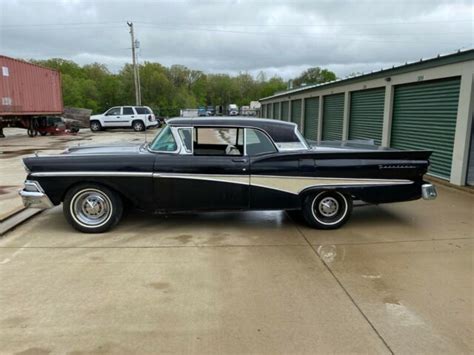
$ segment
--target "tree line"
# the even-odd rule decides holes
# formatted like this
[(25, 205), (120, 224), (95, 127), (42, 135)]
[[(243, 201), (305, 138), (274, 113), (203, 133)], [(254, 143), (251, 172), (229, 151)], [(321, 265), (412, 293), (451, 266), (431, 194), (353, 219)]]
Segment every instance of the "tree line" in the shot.
[[(238, 106), (247, 105), (253, 100), (268, 96), (287, 89), (287, 82), (278, 76), (268, 77), (262, 71), (256, 78), (246, 72), (235, 76), (224, 74), (207, 74), (201, 71), (190, 69), (182, 65), (174, 65), (167, 67), (155, 62), (145, 62), (139, 66), (141, 84), (142, 104), (151, 107), (154, 112), (162, 116), (177, 116), (181, 108), (196, 108), (200, 106), (237, 104)], [(36, 60), (31, 62), (60, 71), (62, 80), (63, 101), (65, 106), (85, 108), (92, 109), (93, 113), (100, 113), (113, 106), (130, 105), (135, 104), (133, 69), (130, 64), (125, 64), (118, 73), (112, 73), (105, 64), (95, 63), (81, 66), (73, 61), (57, 58), (43, 60)], [(336, 76), (333, 72), (317, 67), (307, 70), (292, 81), (298, 86), (320, 83), (335, 80)]]

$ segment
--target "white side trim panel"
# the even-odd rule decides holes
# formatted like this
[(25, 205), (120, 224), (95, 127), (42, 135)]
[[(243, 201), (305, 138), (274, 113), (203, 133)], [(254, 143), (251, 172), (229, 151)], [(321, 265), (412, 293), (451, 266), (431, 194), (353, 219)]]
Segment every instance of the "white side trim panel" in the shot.
[(379, 185), (391, 185), (410, 184), (414, 182), (407, 180), (403, 180), (385, 179), (347, 178), (301, 177), (277, 176), (271, 176), (251, 175), (251, 185), (272, 189), (294, 194), (298, 194), (307, 188), (321, 186), (351, 186), (372, 185), (370, 186)]

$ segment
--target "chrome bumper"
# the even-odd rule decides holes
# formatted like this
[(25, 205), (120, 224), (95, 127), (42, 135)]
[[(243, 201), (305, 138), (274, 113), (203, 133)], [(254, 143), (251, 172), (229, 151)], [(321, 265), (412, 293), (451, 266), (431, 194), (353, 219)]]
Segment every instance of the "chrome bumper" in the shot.
[(422, 185), (422, 195), (423, 199), (428, 200), (432, 200), (436, 199), (437, 195), (437, 192), (435, 186), (431, 184), (427, 183)]
[(18, 192), (21, 197), (22, 197), (23, 203), (26, 208), (30, 207), (42, 209), (50, 208), (54, 206), (38, 182), (36, 181), (27, 180), (24, 184), (24, 188)]

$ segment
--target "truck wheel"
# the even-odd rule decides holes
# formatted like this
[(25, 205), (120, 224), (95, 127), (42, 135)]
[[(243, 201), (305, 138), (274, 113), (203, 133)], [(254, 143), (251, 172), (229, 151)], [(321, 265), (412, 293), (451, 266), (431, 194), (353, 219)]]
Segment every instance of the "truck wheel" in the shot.
[(146, 128), (143, 122), (141, 121), (135, 120), (137, 121), (133, 121), (132, 126), (134, 130), (135, 131), (137, 132), (144, 131)]
[(32, 128), (28, 128), (27, 131), (27, 133), (29, 137), (33, 137), (37, 136), (38, 132), (38, 131)]
[(100, 122), (101, 121), (91, 121), (90, 123), (90, 127), (91, 131), (96, 132), (101, 131), (103, 128)]
[(311, 227), (319, 229), (337, 229), (347, 222), (352, 212), (352, 200), (350, 196), (337, 191), (327, 190), (312, 194), (305, 198), (303, 204), (303, 215), (305, 220)]
[(86, 233), (101, 233), (106, 231), (113, 227), (120, 221), (123, 211), (123, 202), (118, 194), (103, 186), (95, 184), (83, 184), (72, 188), (67, 192), (63, 204), (63, 211), (67, 221), (77, 230)]

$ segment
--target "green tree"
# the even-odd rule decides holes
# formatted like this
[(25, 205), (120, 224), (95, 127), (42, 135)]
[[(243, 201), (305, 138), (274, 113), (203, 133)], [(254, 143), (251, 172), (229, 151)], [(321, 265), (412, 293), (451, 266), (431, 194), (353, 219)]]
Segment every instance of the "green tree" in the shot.
[(326, 69), (322, 69), (319, 67), (315, 67), (307, 69), (301, 75), (294, 79), (294, 86), (300, 86), (303, 84), (311, 85), (309, 84), (319, 84), (331, 81), (336, 80), (336, 76), (333, 72)]

